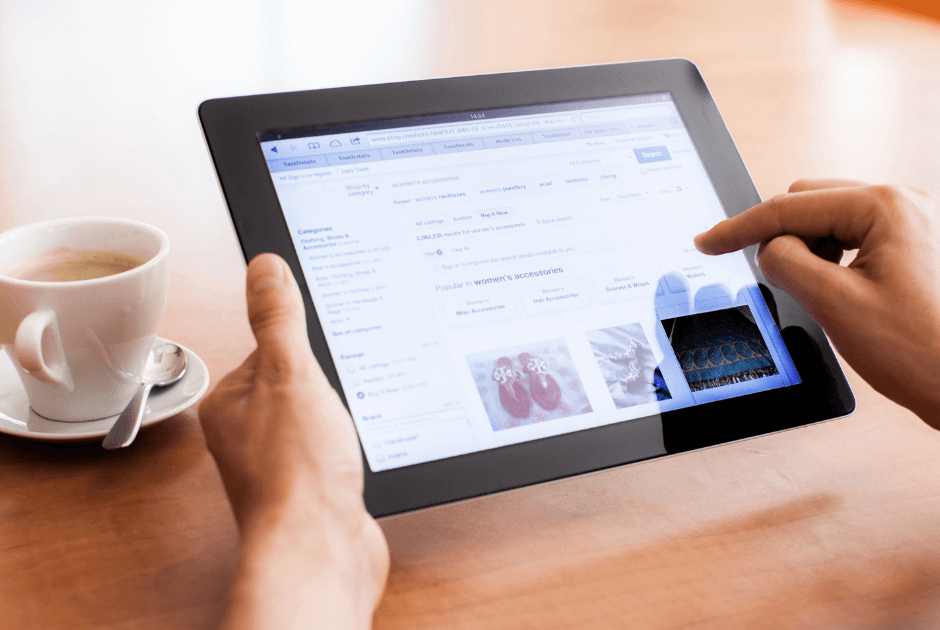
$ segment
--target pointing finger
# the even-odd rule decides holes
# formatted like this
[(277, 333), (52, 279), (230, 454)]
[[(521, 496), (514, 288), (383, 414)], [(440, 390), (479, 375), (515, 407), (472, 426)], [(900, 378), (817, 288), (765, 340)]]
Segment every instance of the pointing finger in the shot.
[(876, 195), (872, 195), (868, 187), (850, 187), (783, 194), (761, 203), (695, 237), (695, 246), (704, 253), (714, 255), (727, 253), (786, 234), (813, 239), (830, 237), (850, 249), (857, 248), (876, 222), (878, 209)]

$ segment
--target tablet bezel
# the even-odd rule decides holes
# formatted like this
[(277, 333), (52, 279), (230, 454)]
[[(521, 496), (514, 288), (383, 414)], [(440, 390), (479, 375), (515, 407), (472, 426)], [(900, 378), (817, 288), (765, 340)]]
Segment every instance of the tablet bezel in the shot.
[[(698, 69), (689, 60), (671, 59), (296, 92), (216, 99), (203, 102), (198, 110), (204, 134), (246, 261), (263, 252), (276, 252), (287, 261), (302, 289), (311, 346), (329, 380), (347, 404), (260, 146), (257, 134), (270, 130), (459, 112), (667, 92), (671, 94), (726, 212), (732, 217), (761, 200)], [(753, 261), (755, 246), (746, 250), (748, 262), (773, 313), (803, 382), (796, 385), (667, 412), (658, 415), (374, 473), (365, 461), (365, 503), (376, 518), (647, 459), (642, 441), (653, 423), (661, 423), (667, 456), (848, 415), (856, 408), (852, 393), (823, 331), (788, 294), (770, 287)]]

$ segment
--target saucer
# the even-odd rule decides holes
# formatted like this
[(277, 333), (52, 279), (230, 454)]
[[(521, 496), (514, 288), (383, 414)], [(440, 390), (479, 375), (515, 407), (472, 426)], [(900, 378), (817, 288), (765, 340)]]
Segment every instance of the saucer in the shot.
[[(45, 419), (30, 409), (26, 393), (16, 372), (5, 352), (0, 352), (0, 433), (48, 442), (90, 442), (104, 438), (120, 414), (104, 419), (82, 422), (62, 422)], [(187, 357), (187, 370), (182, 379), (174, 385), (166, 388), (154, 388), (148, 400), (141, 427), (157, 423), (181, 412), (198, 402), (207, 391), (209, 384), (209, 373), (205, 364), (193, 351), (181, 346)], [(158, 337), (154, 343), (168, 341)]]

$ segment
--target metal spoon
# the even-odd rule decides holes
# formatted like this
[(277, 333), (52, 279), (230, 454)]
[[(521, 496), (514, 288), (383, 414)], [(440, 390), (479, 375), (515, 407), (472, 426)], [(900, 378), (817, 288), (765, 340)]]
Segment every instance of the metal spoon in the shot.
[(186, 355), (180, 347), (170, 342), (161, 342), (152, 349), (142, 376), (143, 385), (122, 413), (110, 430), (102, 443), (104, 449), (115, 449), (129, 446), (134, 440), (139, 430), (146, 406), (146, 402), (153, 387), (164, 387), (178, 382), (185, 373), (187, 365)]

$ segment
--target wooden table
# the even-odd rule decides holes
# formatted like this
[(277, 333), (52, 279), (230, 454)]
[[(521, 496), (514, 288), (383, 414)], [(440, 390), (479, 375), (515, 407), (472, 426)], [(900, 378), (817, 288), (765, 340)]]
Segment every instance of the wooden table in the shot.
[[(763, 195), (781, 192), (795, 177), (833, 175), (940, 189), (940, 22), (813, 0), (744, 2), (507, 2), (496, 0), (388, 3), (329, 9), (310, 3), (163, 3), (114, 3), (92, 11), (80, 3), (0, 2), (0, 230), (43, 218), (90, 214), (135, 217), (162, 227), (172, 237), (172, 290), (161, 333), (198, 351), (217, 380), (253, 348), (241, 296), (245, 271), (198, 127), (195, 108), (206, 97), (345, 84), (676, 56), (698, 63)], [(852, 418), (386, 520), (382, 524), (394, 558), (388, 590), (375, 619), (378, 628), (829, 627), (938, 627), (940, 612), (940, 435), (849, 373), (860, 406)], [(218, 621), (237, 555), (237, 530), (193, 411), (143, 431), (132, 449), (113, 453), (94, 447), (60, 447), (0, 436), (0, 628), (208, 628)]]

